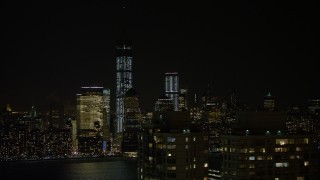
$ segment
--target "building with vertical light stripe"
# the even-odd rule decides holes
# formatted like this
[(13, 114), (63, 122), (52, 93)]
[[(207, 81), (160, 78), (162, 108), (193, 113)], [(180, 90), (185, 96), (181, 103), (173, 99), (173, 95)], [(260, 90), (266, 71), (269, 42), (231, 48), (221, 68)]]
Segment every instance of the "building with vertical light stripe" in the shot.
[(179, 77), (177, 72), (168, 73), (170, 72), (166, 73), (165, 74), (165, 94), (168, 98), (172, 100), (174, 105), (174, 111), (179, 111)]
[(125, 116), (124, 107), (124, 98), (127, 91), (131, 88), (132, 88), (132, 49), (131, 42), (129, 41), (122, 41), (116, 45), (116, 132), (119, 133), (123, 132), (124, 114)]

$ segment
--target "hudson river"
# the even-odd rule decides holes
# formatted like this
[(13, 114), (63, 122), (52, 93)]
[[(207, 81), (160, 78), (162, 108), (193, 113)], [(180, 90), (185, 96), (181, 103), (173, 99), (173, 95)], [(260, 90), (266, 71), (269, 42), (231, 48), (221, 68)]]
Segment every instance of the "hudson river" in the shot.
[(28, 162), (10, 163), (0, 164), (0, 180), (13, 179), (33, 179), (31, 180), (39, 179), (46, 180), (50, 179), (59, 180), (122, 180), (137, 180), (137, 160), (127, 159), (126, 160), (119, 158), (109, 159), (111, 160), (88, 160), (90, 161), (82, 160), (61, 160), (51, 161), (51, 160), (32, 162)]

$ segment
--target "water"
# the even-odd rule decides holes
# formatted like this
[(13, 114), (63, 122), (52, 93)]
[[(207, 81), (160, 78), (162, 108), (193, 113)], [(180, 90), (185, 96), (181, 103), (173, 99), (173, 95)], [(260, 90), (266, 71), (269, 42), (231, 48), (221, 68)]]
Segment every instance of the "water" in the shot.
[(137, 180), (137, 160), (110, 160), (112, 161), (96, 162), (72, 162), (68, 161), (50, 162), (36, 162), (30, 163), (8, 164), (0, 166), (0, 180), (11, 179), (30, 179), (34, 180), (38, 179), (49, 180), (47, 179), (62, 180), (126, 180)]

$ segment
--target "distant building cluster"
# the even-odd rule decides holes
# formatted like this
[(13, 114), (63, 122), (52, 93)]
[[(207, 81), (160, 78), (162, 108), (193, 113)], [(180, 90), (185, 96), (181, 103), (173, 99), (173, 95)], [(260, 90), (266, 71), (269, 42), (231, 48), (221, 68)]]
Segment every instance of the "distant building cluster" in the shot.
[(47, 112), (37, 112), (34, 106), (27, 112), (14, 112), (8, 104), (1, 113), (0, 126), (0, 161), (7, 161), (54, 158), (110, 156), (119, 156), (138, 159), (137, 179), (272, 179), (276, 180), (287, 179), (307, 180), (319, 178), (320, 129), (320, 99), (310, 99), (306, 108), (292, 106), (285, 110), (278, 110), (275, 97), (269, 92), (261, 99), (261, 107), (253, 109), (238, 101), (236, 92), (232, 92), (226, 97), (221, 97), (214, 93), (210, 86), (203, 90), (204, 94), (192, 93), (187, 89), (180, 87), (178, 72), (164, 72), (163, 92), (155, 102), (153, 111), (148, 112), (140, 108), (139, 95), (133, 87), (133, 69), (132, 46), (130, 41), (124, 41), (116, 45), (116, 67), (115, 112), (111, 112), (110, 104), (111, 90), (105, 87), (97, 86), (88, 86), (80, 87), (75, 99), (77, 103), (74, 114), (64, 112), (64, 105), (56, 104), (49, 105)]

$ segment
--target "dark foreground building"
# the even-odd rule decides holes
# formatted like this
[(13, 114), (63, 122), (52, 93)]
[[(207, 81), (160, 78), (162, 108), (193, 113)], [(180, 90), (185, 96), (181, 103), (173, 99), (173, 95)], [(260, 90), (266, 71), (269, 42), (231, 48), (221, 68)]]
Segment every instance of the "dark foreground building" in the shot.
[(138, 168), (138, 179), (178, 179), (182, 180), (193, 179), (207, 179), (208, 161), (208, 136), (192, 126), (191, 121), (189, 116), (189, 112), (185, 111), (168, 111), (164, 112), (154, 112), (152, 121), (143, 125), (143, 132), (139, 135)]
[(285, 124), (287, 118), (286, 114), (281, 112), (255, 112), (253, 113), (240, 113), (237, 118), (237, 122), (232, 134), (228, 135), (224, 135), (221, 137), (222, 143), (222, 179), (246, 180), (249, 179), (265, 179), (280, 180), (284, 179), (305, 180), (310, 180), (319, 179), (319, 169), (317, 148), (314, 142), (314, 137), (309, 134), (301, 134), (287, 135)]

